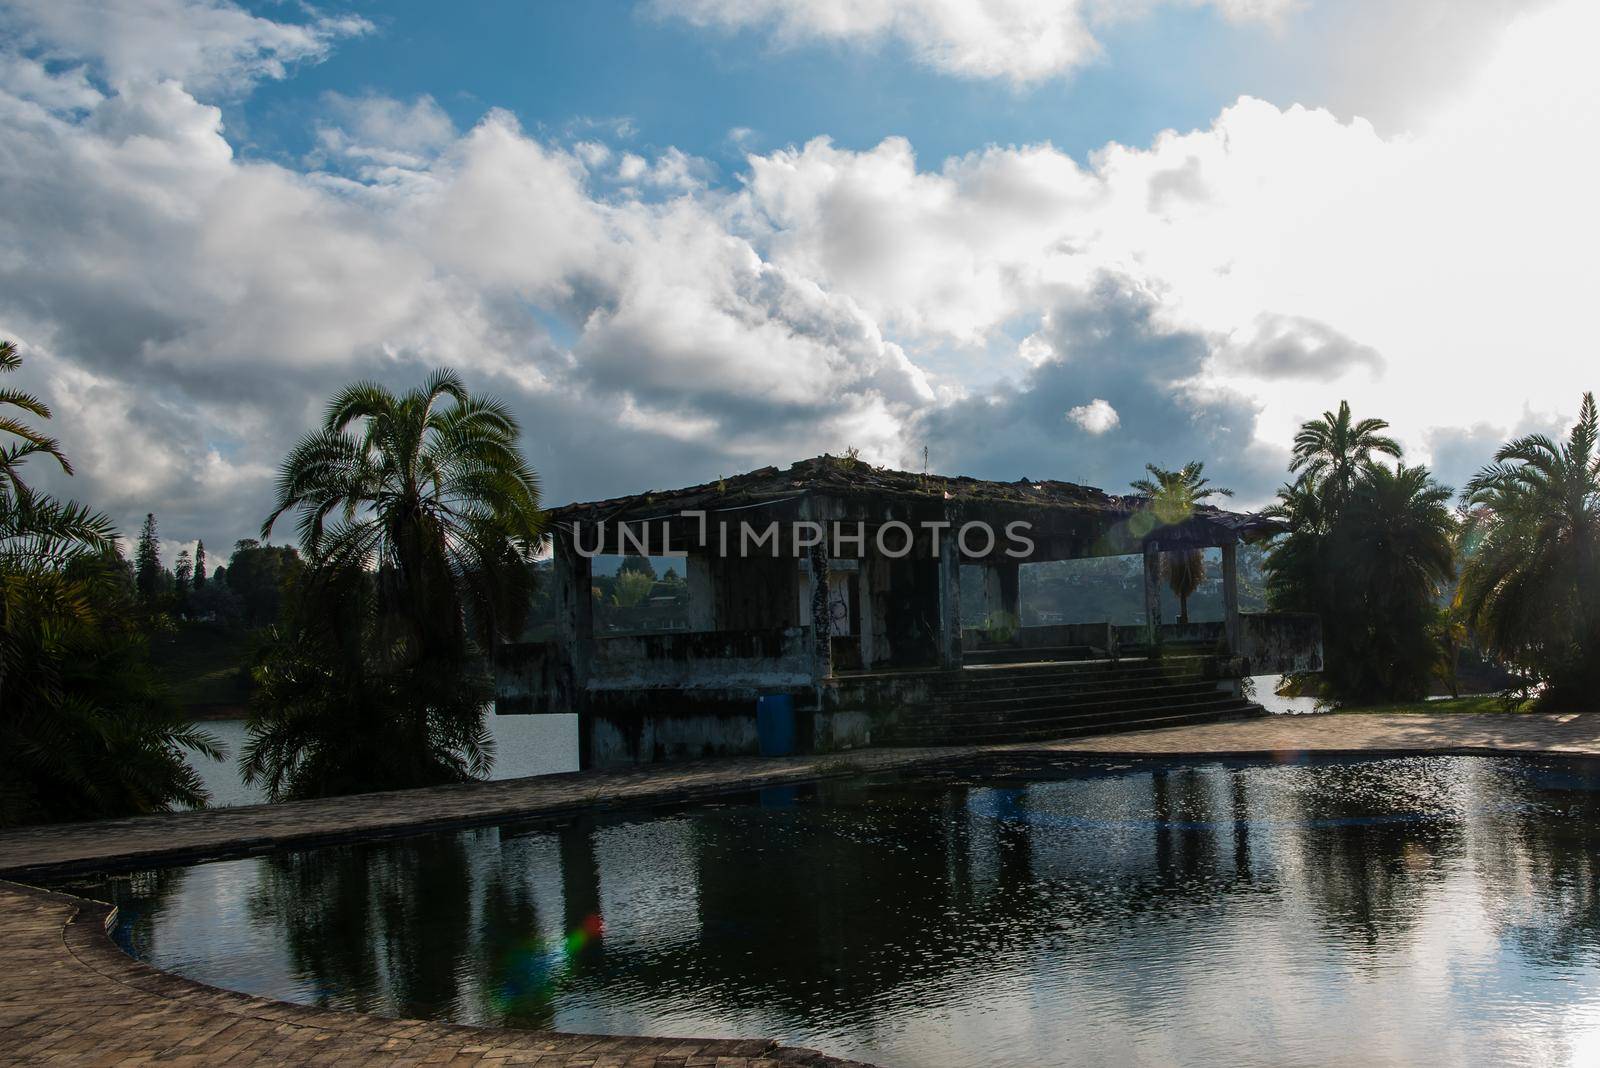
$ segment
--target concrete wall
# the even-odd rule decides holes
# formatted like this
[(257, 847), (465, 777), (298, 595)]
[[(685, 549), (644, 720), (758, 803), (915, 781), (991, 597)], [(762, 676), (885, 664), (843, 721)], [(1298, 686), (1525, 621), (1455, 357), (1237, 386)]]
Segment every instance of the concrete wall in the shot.
[(1321, 671), (1323, 665), (1321, 620), (1319, 616), (1309, 613), (1245, 613), (1240, 616), (1240, 654), (1248, 664), (1247, 674), (1269, 674)]
[[(798, 627), (778, 630), (607, 636), (586, 641), (588, 678), (585, 693), (616, 690), (717, 690), (782, 691), (811, 685), (813, 664), (807, 631)], [(501, 647), (496, 664), (496, 713), (527, 714), (580, 711), (563, 647), (558, 641), (505, 644)]]
[(593, 640), (588, 690), (673, 687), (678, 688), (783, 688), (806, 685), (812, 681), (812, 658), (806, 630), (793, 627), (773, 630), (693, 632), (650, 635), (610, 636)]
[(495, 666), (496, 686), (495, 708), (496, 714), (537, 714), (575, 711), (570, 691), (571, 679), (559, 641), (504, 643), (498, 650)]
[(583, 767), (600, 767), (641, 763), (680, 761), (712, 756), (747, 755), (759, 752), (755, 712), (758, 693), (753, 690), (698, 691), (662, 690), (600, 693), (592, 695), (589, 711), (580, 718), (580, 754)]
[(1113, 629), (1110, 622), (1057, 624), (1017, 628), (1006, 641), (993, 641), (986, 638), (981, 630), (967, 629), (963, 631), (963, 646), (970, 650), (1052, 648), (1084, 646), (1107, 651), (1113, 648)]

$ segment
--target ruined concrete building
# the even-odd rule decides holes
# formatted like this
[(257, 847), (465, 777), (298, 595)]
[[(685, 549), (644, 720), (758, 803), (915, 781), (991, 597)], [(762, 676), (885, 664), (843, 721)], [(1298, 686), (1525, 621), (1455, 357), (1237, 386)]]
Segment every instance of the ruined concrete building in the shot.
[[(1258, 711), (1240, 692), (1242, 677), (1320, 667), (1320, 625), (1314, 616), (1239, 612), (1236, 547), (1279, 530), (1273, 519), (1201, 506), (1184, 515), (1162, 516), (1150, 501), (1057, 481), (998, 482), (877, 469), (852, 458), (823, 457), (688, 488), (567, 506), (551, 511), (557, 627), (554, 641), (508, 643), (498, 656), (498, 713), (576, 712), (582, 767), (757, 752), (756, 698), (781, 693), (794, 697), (801, 747), (820, 752), (872, 744), (930, 744), (1051, 737), (1203, 720)], [(1106, 621), (1020, 626), (1019, 573), (1024, 564), (1127, 554), (1143, 556), (1145, 620), (1130, 626)], [(594, 555), (675, 555), (689, 583), (690, 630), (653, 634), (596, 634), (591, 582)], [(1161, 554), (1214, 547), (1220, 551), (1225, 618), (1182, 626), (1161, 621)], [(982, 618), (962, 619), (962, 581), (982, 584)]]

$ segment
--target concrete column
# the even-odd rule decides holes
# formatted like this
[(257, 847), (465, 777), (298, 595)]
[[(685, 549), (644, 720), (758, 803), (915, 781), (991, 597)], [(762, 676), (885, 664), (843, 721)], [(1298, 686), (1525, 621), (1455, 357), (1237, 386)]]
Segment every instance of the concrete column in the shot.
[(685, 559), (685, 570), (689, 596), (689, 627), (692, 632), (709, 632), (719, 629), (715, 577), (715, 568), (719, 561), (709, 553), (693, 553)]
[[(987, 564), (982, 566), (983, 605), (986, 618), (992, 618), (1002, 611), (1001, 602), (1000, 578), (998, 569), (993, 565)], [(974, 620), (974, 624), (985, 622), (982, 620)]]
[(553, 574), (556, 585), (556, 624), (558, 637), (563, 641), (588, 640), (593, 638), (593, 605), (591, 560), (577, 553), (570, 532), (561, 531), (553, 539)]
[(998, 607), (1015, 625), (1020, 626), (1020, 563), (1012, 559), (992, 565), (991, 569), (996, 575), (998, 590)]
[(963, 665), (962, 653), (960, 603), (960, 553), (957, 537), (959, 518), (947, 512), (946, 518), (950, 520), (950, 526), (940, 532), (939, 556), (940, 662), (946, 669), (958, 669)]
[(819, 681), (832, 676), (832, 625), (829, 578), (829, 556), (827, 542), (825, 537), (821, 544), (809, 547), (810, 583), (810, 616), (814, 648), (814, 677)]
[(1227, 647), (1230, 656), (1238, 656), (1240, 649), (1240, 617), (1238, 599), (1237, 542), (1220, 546), (1222, 567), (1222, 580), (1225, 614), (1225, 628)]
[(860, 632), (858, 637), (862, 670), (871, 670), (877, 654), (877, 633), (881, 624), (877, 617), (877, 608), (875, 595), (879, 576), (879, 562), (874, 556), (864, 554), (860, 559), (858, 585)]
[(984, 564), (983, 569), (983, 599), (986, 616), (992, 619), (1003, 614), (1014, 626), (1020, 625), (1019, 596), (1019, 564), (1013, 561)]
[(1161, 643), (1161, 554), (1159, 544), (1153, 540), (1147, 540), (1144, 546), (1144, 583), (1146, 626), (1146, 643), (1152, 650)]

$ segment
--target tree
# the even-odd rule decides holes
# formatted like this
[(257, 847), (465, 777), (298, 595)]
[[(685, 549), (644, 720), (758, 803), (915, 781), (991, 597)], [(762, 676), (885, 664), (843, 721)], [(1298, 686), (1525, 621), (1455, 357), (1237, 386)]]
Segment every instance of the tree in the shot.
[(375, 383), (356, 383), (332, 398), (322, 428), (302, 439), (282, 464), (277, 505), (262, 528), (265, 538), (280, 517), (293, 510), (308, 565), (287, 621), (257, 675), (261, 688), (244, 761), (246, 777), (264, 780), (274, 796), (303, 796), (461, 780), (486, 775), (491, 757), (482, 711), (492, 686), (481, 655), (504, 633), (516, 633), (531, 593), (532, 561), (545, 533), (537, 477), (520, 454), (516, 419), (499, 401), (470, 395), (456, 374), (441, 369), (419, 388), (398, 395)]
[(1466, 560), (1460, 597), (1463, 612), (1490, 653), (1510, 663), (1539, 687), (1539, 704), (1556, 708), (1589, 708), (1600, 689), (1600, 486), (1600, 424), (1592, 392), (1584, 394), (1578, 420), (1562, 444), (1542, 435), (1522, 436), (1505, 444), (1467, 486)]
[[(0, 826), (156, 811), (175, 803), (202, 804), (206, 795), (198, 776), (183, 757), (184, 748), (218, 757), (214, 740), (182, 719), (150, 672), (126, 564), (117, 549), (117, 533), (106, 516), (79, 504), (32, 492), (18, 470), (31, 455), (48, 454), (70, 475), (72, 469), (52, 440), (5, 416), (0, 429), (22, 440), (0, 450)], [(32, 397), (0, 391), (0, 401), (49, 419), (49, 409)], [(0, 369), (14, 370), (19, 361), (10, 343), (0, 343)]]
[(187, 550), (180, 550), (175, 561), (174, 575), (176, 588), (180, 597), (192, 587), (194, 570), (190, 555)]
[(645, 556), (634, 554), (625, 556), (618, 569), (618, 575), (633, 573), (642, 575), (652, 580), (656, 579), (656, 573), (652, 562)]
[(240, 599), (244, 623), (250, 627), (263, 627), (279, 622), (286, 591), (297, 579), (304, 565), (299, 553), (294, 547), (265, 545), (254, 539), (242, 539), (236, 543), (227, 568), (218, 570), (221, 578)]
[(192, 585), (195, 590), (199, 590), (204, 587), (207, 581), (207, 561), (203, 540), (198, 540), (194, 556)]
[[(1198, 505), (1213, 497), (1232, 497), (1232, 490), (1213, 486), (1203, 475), (1203, 462), (1193, 461), (1174, 471), (1147, 464), (1146, 469), (1150, 477), (1133, 481), (1132, 488), (1150, 498), (1152, 510), (1161, 524), (1170, 525), (1181, 522), (1190, 516)], [(1162, 564), (1168, 583), (1180, 605), (1178, 624), (1188, 624), (1188, 599), (1206, 578), (1203, 552), (1197, 548), (1164, 552)]]
[(147, 513), (137, 543), (135, 554), (136, 583), (140, 595), (148, 605), (160, 594), (164, 576), (159, 554), (160, 540), (157, 531), (157, 523), (153, 513)]
[(642, 604), (649, 596), (655, 584), (655, 579), (638, 571), (619, 571), (616, 581), (613, 586), (612, 595), (613, 602), (619, 607), (630, 608)]
[(1441, 589), (1453, 578), (1455, 522), (1448, 507), (1451, 491), (1435, 482), (1425, 467), (1399, 465), (1393, 469), (1368, 461), (1344, 490), (1333, 490), (1313, 472), (1282, 488), (1274, 512), (1288, 521), (1291, 530), (1276, 541), (1267, 562), (1269, 603), (1276, 609), (1315, 612), (1323, 621), (1324, 667), (1322, 683), (1325, 695), (1344, 704), (1422, 699), (1439, 662), (1444, 613), (1440, 606)]
[[(48, 455), (56, 461), (65, 474), (73, 475), (73, 468), (55, 439), (31, 427), (6, 409), (16, 409), (25, 414), (44, 420), (52, 419), (52, 411), (42, 400), (31, 394), (9, 388), (0, 388), (0, 432), (17, 439), (0, 448), (0, 483), (13, 498), (26, 492), (27, 488), (20, 476), (20, 469), (29, 457), (40, 454)], [(20, 369), (22, 359), (12, 341), (0, 341), (0, 373), (9, 373)]]
[(1304, 423), (1295, 437), (1290, 471), (1320, 483), (1329, 503), (1337, 506), (1347, 495), (1364, 466), (1378, 455), (1385, 455), (1398, 460), (1403, 453), (1397, 440), (1381, 434), (1390, 427), (1386, 421), (1374, 418), (1354, 422), (1348, 401), (1341, 401), (1337, 412), (1325, 412), (1321, 418)]

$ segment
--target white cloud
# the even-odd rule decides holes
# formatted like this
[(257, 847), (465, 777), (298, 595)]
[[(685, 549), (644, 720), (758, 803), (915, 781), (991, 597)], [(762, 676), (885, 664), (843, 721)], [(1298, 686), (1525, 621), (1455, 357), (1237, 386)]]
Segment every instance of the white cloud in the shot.
[(261, 78), (283, 78), (294, 63), (324, 58), (337, 40), (372, 31), (370, 22), (355, 16), (330, 17), (312, 14), (308, 21), (291, 24), (253, 15), (228, 0), (8, 0), (8, 19), (21, 44), (52, 56), (87, 57), (113, 86), (174, 79), (197, 91), (240, 89)]
[[(853, 152), (823, 139), (749, 158), (736, 188), (718, 188), (706, 163), (672, 148), (623, 152), (590, 122), (575, 145), (531, 135), (501, 110), (458, 132), (431, 99), (327, 98), (323, 171), (237, 157), (215, 106), (183, 76), (223, 92), (265, 72), (260, 48), (182, 48), (108, 84), (84, 72), (134, 69), (68, 32), (49, 65), (12, 64), (0, 80), (0, 332), (27, 345), (26, 379), (58, 404), (60, 432), (84, 473), (73, 490), (131, 520), (159, 506), (169, 535), (224, 545), (260, 521), (276, 461), (333, 386), (362, 375), (404, 385), (437, 362), (458, 365), (477, 387), (505, 392), (527, 421), (529, 450), (559, 497), (637, 490), (856, 445), (876, 461), (913, 462), (927, 442), (941, 467), (1000, 477), (1057, 475), (1121, 486), (1150, 460), (1171, 466), (1202, 458), (1250, 504), (1272, 490), (1293, 425), (1348, 396), (1360, 412), (1387, 415), (1412, 446), (1462, 468), (1512, 410), (1569, 412), (1591, 376), (1588, 308), (1600, 283), (1592, 251), (1600, 236), (1591, 189), (1600, 80), (1586, 54), (1600, 12), (1573, 2), (1521, 21), (1471, 91), (1407, 137), (1384, 137), (1368, 123), (1244, 98), (1206, 128), (1074, 159), (1048, 145), (989, 148), (922, 168), (902, 138)], [(217, 4), (189, 4), (191, 14), (240, 14)]]
[(451, 119), (431, 96), (421, 95), (409, 103), (374, 94), (353, 97), (331, 92), (324, 95), (323, 102), (329, 117), (317, 130), (318, 145), (326, 154), (380, 167), (417, 168), (455, 139), (457, 132)]
[(1114, 429), (1120, 424), (1120, 418), (1115, 408), (1102, 398), (1095, 398), (1088, 403), (1070, 408), (1066, 413), (1065, 418), (1089, 434), (1099, 436)]
[[(904, 44), (919, 62), (946, 73), (968, 78), (1004, 79), (1021, 86), (1064, 74), (1098, 57), (1101, 48), (1093, 33), (1096, 24), (1141, 14), (1157, 4), (1157, 0), (1130, 3), (1111, 0), (652, 0), (650, 7), (660, 15), (684, 19), (694, 25), (729, 30), (761, 29), (769, 31), (777, 43), (785, 46), (814, 41), (869, 45), (890, 37)], [(1298, 6), (1298, 0), (1175, 0), (1188, 6), (1213, 6), (1231, 20), (1274, 20)]]

